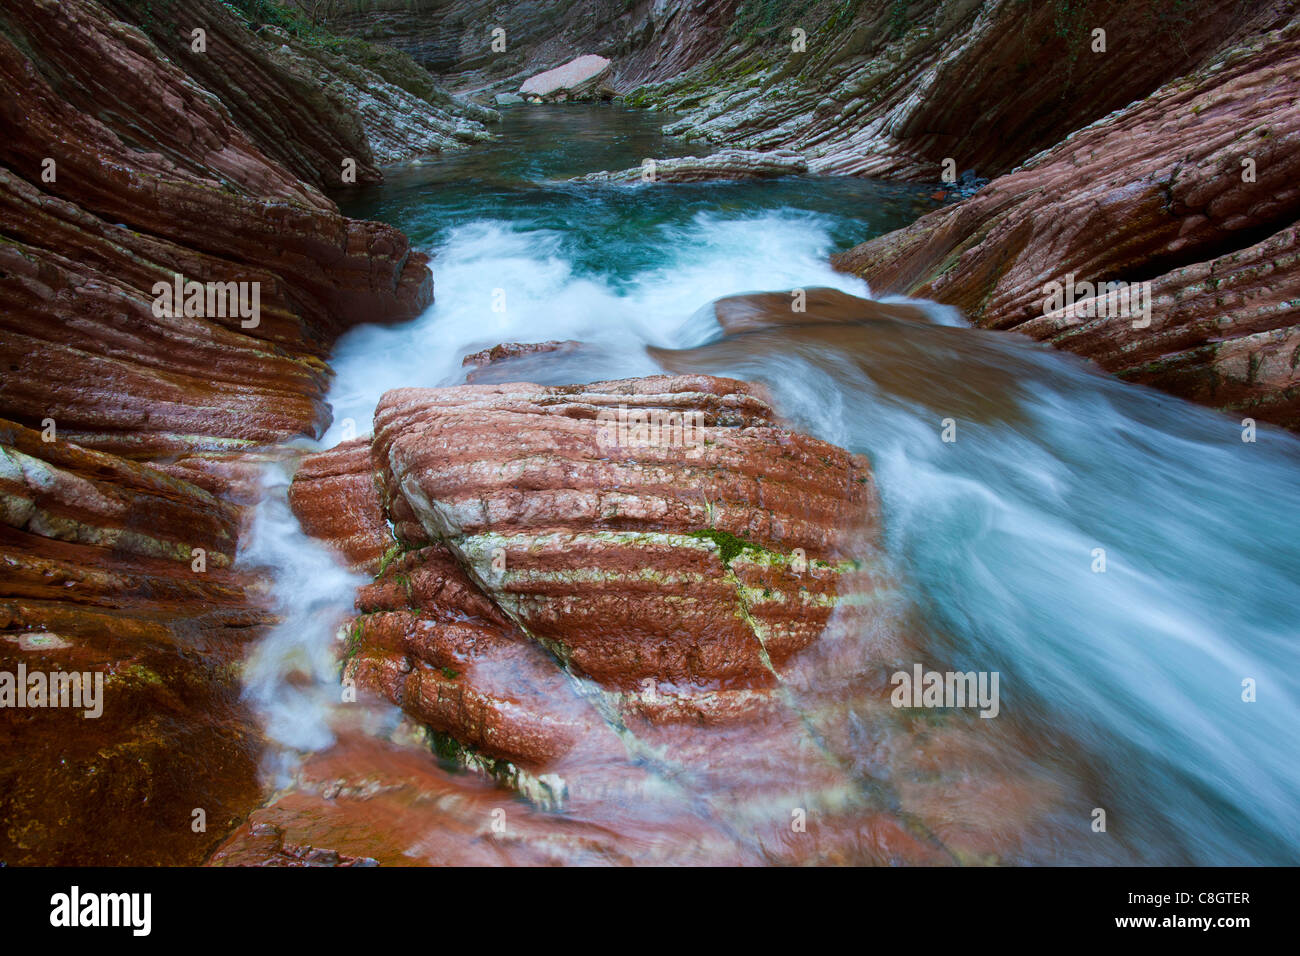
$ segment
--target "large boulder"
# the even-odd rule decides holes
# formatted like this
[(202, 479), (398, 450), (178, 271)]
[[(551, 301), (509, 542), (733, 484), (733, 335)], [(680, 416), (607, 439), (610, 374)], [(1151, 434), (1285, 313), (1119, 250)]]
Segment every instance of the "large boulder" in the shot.
[[(599, 826), (602, 858), (618, 862), (641, 838), (700, 862), (966, 862), (1018, 858), (1042, 838), (1063, 798), (1059, 781), (1042, 779), (1033, 768), (1042, 746), (1003, 722), (953, 716), (937, 726), (891, 707), (888, 675), (917, 656), (905, 602), (880, 547), (879, 512), (869, 466), (861, 457), (782, 425), (758, 386), (695, 374), (550, 387), (521, 383), (391, 391), (380, 402), (370, 457), (359, 442), (309, 458), (291, 497), (305, 526), (356, 560), (358, 535), (382, 512), (393, 536), (372, 583), (360, 590), (345, 652), (344, 681), (399, 706), (426, 728), (437, 753), (519, 792), (536, 807)], [(317, 799), (308, 792), (279, 803), (264, 850), (249, 830), (223, 853), (282, 853), (274, 846), (307, 844)], [(551, 832), (545, 851), (578, 862), (596, 847), (591, 834)], [(374, 856), (367, 843), (334, 835), (333, 850), (346, 857)], [(480, 812), (428, 827), (483, 828)], [(425, 840), (425, 863), (460, 858)], [(341, 508), (338, 491), (374, 498)]]
[(592, 98), (598, 90), (601, 82), (610, 71), (610, 60), (597, 55), (587, 54), (576, 58), (560, 66), (531, 77), (520, 86), (519, 94), (526, 98), (536, 97), (545, 100), (564, 98), (577, 99)]

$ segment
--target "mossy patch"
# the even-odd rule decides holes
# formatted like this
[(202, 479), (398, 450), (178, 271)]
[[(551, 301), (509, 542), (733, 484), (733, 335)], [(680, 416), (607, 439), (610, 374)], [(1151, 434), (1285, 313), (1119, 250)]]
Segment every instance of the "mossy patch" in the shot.
[(348, 629), (343, 663), (344, 669), (361, 650), (364, 636), (364, 622), (359, 616), (349, 624)]
[(707, 529), (700, 531), (690, 532), (685, 536), (697, 539), (711, 541), (717, 546), (723, 565), (729, 567), (731, 562), (744, 551), (751, 551), (757, 554), (776, 554), (772, 550), (746, 539), (738, 537), (728, 532), (717, 529)]

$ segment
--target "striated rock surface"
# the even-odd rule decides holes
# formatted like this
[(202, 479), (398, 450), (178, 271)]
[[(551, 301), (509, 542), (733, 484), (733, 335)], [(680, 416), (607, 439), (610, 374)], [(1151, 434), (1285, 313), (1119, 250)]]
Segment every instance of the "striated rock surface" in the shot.
[[(403, 54), (356, 40), (340, 41), (273, 6), (242, 5), (255, 19), (214, 0), (105, 0), (106, 8), (143, 31), (156, 46), (221, 101), (261, 150), (303, 180), (317, 186), (343, 186), (343, 159), (355, 161), (355, 182), (381, 182), (379, 167), (414, 156), (460, 147), (490, 135), (482, 121), (493, 118), (491, 111), (461, 103), (439, 88), (430, 75)], [(205, 30), (205, 50), (194, 51), (191, 29)], [(273, 16), (277, 22), (260, 22), (258, 15)]]
[[(431, 300), (431, 281), (422, 256), (411, 252), (404, 236), (388, 226), (345, 219), (321, 194), (266, 157), (199, 87), (143, 38), (93, 4), (76, 0), (66, 4), (36, 3), (6, 10), (0, 22), (0, 81), (6, 86), (0, 224), (9, 240), (0, 252), (8, 278), (0, 288), (4, 309), (0, 356), (16, 372), (0, 385), (0, 409), (33, 426), (50, 416), (81, 444), (95, 444), (125, 432), (140, 458), (179, 448), (228, 448), (241, 442), (277, 441), (325, 425), (323, 354), (338, 331), (355, 321), (410, 318)], [(256, 318), (222, 315), (156, 316), (154, 285), (173, 282), (178, 274), (189, 280), (257, 284), (261, 312)], [(102, 82), (108, 74), (133, 77), (125, 91)]]
[[(272, 444), (326, 427), (327, 352), (338, 332), (357, 322), (409, 319), (432, 301), (426, 260), (392, 227), (346, 219), (304, 174), (335, 145), (360, 142), (344, 119), (327, 117), (325, 94), (306, 95), (220, 4), (170, 3), (171, 15), (211, 13), (206, 55), (168, 38), (178, 21), (140, 18), (144, 31), (117, 18), (133, 5), (37, 0), (0, 9), (0, 368), (0, 562), (0, 673), (75, 671), (104, 686), (99, 717), (74, 708), (4, 708), (0, 716), (0, 863), (176, 864), (199, 862), (260, 797), (256, 766), (263, 743), (241, 698), (240, 665), (246, 645), (274, 623), (266, 575), (232, 568)], [(189, 308), (161, 309), (157, 287), (174, 288), (177, 278), (214, 286)], [(205, 811), (206, 830), (193, 828), (195, 808)]]
[(751, 180), (799, 174), (808, 172), (808, 164), (799, 154), (789, 151), (764, 152), (745, 150), (724, 150), (702, 158), (692, 156), (649, 161), (641, 167), (613, 172), (603, 171), (579, 177), (573, 181), (591, 183), (687, 182), (700, 182), (722, 180)]
[[(688, 70), (661, 74), (628, 94), (630, 100), (686, 113), (671, 131), (717, 143), (754, 149), (793, 148), (807, 156), (813, 172), (938, 180), (945, 159), (985, 177), (999, 174), (1075, 129), (1142, 96), (1199, 63), (1227, 43), (1276, 24), (1282, 5), (1224, 0), (1190, 6), (1169, 0), (1124, 3), (1096, 0), (1075, 4), (1002, 2), (908, 3), (881, 0), (857, 4), (811, 3), (782, 8), (756, 2), (738, 4), (726, 40), (713, 55)], [(1154, 46), (1165, 52), (1159, 58), (1138, 53)], [(1105, 51), (1098, 46), (1097, 29), (1105, 32)]]
[[(1190, 5), (1179, 0), (1084, 0), (1078, 3), (1027, 3), (1022, 0), (924, 2), (812, 0), (784, 5), (761, 0), (705, 0), (688, 4), (627, 4), (612, 0), (506, 5), (495, 9), (496, 20), (488, 24), (471, 0), (373, 0), (362, 8), (338, 9), (327, 19), (332, 28), (400, 47), (465, 92), (514, 90), (520, 79), (563, 64), (579, 48), (611, 59), (608, 85), (631, 103), (684, 113), (670, 131), (722, 146), (762, 151), (793, 149), (805, 157), (813, 173), (872, 175), (938, 182), (945, 158), (983, 177), (997, 176), (1076, 129), (1130, 103), (1248, 36), (1277, 27), (1290, 15), (1289, 5), (1275, 0), (1218, 0)], [(492, 27), (507, 29), (506, 50), (492, 50)], [(1104, 51), (1098, 44), (1097, 30), (1105, 31)]]
[[(271, 621), (252, 576), (231, 570), (239, 529), (239, 509), (199, 487), (148, 466), (60, 441), (45, 442), (39, 432), (0, 420), (0, 673), (77, 673), (89, 688), (99, 681), (98, 715), (83, 708), (0, 708), (0, 738), (5, 744), (0, 769), (0, 859), (9, 864), (179, 864), (203, 859), (216, 836), (245, 815), (259, 796), (255, 759), (258, 744), (240, 703), (237, 666), (246, 641)], [(191, 829), (191, 807), (203, 808), (210, 831), (198, 834)]]
[[(824, 623), (837, 574), (814, 562), (844, 559), (835, 535), (852, 530), (869, 502), (869, 473), (848, 455), (823, 443), (775, 428), (768, 407), (740, 383), (702, 379), (646, 379), (561, 390), (521, 390), (511, 385), (389, 392), (376, 412), (375, 456), (384, 463), (385, 502), (399, 519), (409, 511), (429, 539), (445, 542), (515, 620), (598, 682), (627, 686), (655, 676), (687, 684), (724, 679), (761, 679), (769, 662), (807, 644)], [(794, 590), (796, 597), (738, 597), (730, 548), (739, 566)], [(699, 582), (691, 602), (662, 604), (653, 594), (656, 583), (679, 580)], [(815, 564), (807, 579), (785, 579), (794, 549)], [(520, 488), (537, 489), (527, 511), (516, 511)], [(766, 648), (750, 618), (773, 631)], [(442, 410), (474, 406), (474, 417)], [(631, 462), (621, 460), (620, 448), (633, 449)]]
[(371, 443), (368, 437), (342, 443), (328, 452), (306, 457), (300, 466), (289, 494), (289, 502), (307, 534), (324, 540), (345, 558), (352, 568), (374, 574), (378, 572), (382, 560), (394, 543), (379, 503), (376, 481), (377, 472), (371, 457)]
[[(953, 863), (1016, 858), (1069, 801), (1063, 783), (1032, 769), (1042, 747), (1002, 721), (920, 720), (889, 705), (888, 672), (913, 653), (905, 606), (879, 550), (878, 508), (867, 463), (841, 449), (782, 427), (755, 386), (705, 376), (658, 377), (561, 387), (517, 383), (390, 391), (380, 403), (370, 460), (357, 442), (307, 459), (291, 498), (305, 527), (353, 557), (356, 529), (381, 509), (396, 535), (372, 584), (360, 589), (343, 678), (400, 707), (429, 729), (436, 752), (516, 790), (540, 811), (560, 809), (575, 832), (539, 838), (531, 811), (524, 831), (510, 831), (510, 859), (528, 860), (543, 849), (568, 861), (629, 862), (628, 841), (640, 840), (684, 862)], [(238, 833), (221, 858), (283, 859), (275, 841), (329, 848), (345, 856), (378, 856), (339, 821), (323, 834), (308, 836), (320, 799), (308, 787), (261, 812), (278, 831)], [(484, 807), (429, 822), (419, 859), (448, 862), (495, 846)], [(373, 501), (339, 508), (342, 482)], [(387, 811), (351, 805), (321, 810), (331, 816)], [(449, 846), (442, 836), (467, 827), (479, 835)], [(585, 825), (598, 827), (601, 838), (578, 835)]]
[[(1300, 92), (1300, 22), (1229, 53), (1203, 70), (1171, 83), (1152, 96), (1091, 125), (960, 203), (932, 212), (911, 225), (835, 257), (837, 267), (867, 278), (875, 292), (917, 295), (956, 305), (981, 326), (1018, 331), (1089, 357), (1119, 375), (1212, 405), (1295, 428), (1300, 426), (1300, 379), (1296, 373), (1300, 326), (1296, 297), (1295, 221), (1300, 212), (1300, 115), (1294, 107)], [(1096, 282), (1150, 282), (1150, 315), (1132, 298), (1128, 308), (1097, 293)], [(1048, 283), (1089, 283), (1071, 306), (1053, 300)]]

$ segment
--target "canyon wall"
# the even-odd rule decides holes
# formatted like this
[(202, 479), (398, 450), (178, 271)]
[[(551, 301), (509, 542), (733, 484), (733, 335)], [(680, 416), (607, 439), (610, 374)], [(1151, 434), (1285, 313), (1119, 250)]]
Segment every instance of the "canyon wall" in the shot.
[[(867, 278), (875, 292), (917, 295), (956, 305), (980, 326), (1020, 332), (1090, 358), (1126, 380), (1152, 385), (1202, 403), (1293, 429), (1300, 428), (1300, 264), (1295, 247), (1300, 206), (1300, 20), (1232, 49), (1207, 66), (1084, 128), (962, 202), (931, 212), (904, 229), (876, 238), (836, 257), (836, 266)], [(1072, 306), (1051, 298), (1049, 283), (1150, 282), (1149, 312), (1084, 291)]]
[[(937, 181), (945, 158), (988, 179), (1079, 128), (1184, 74), (1234, 42), (1284, 23), (1290, 5), (1276, 0), (1212, 0), (1194, 5), (1177, 0), (1088, 0), (1084, 2), (840, 0), (701, 0), (685, 3), (578, 0), (546, 4), (514, 3), (485, 9), (469, 0), (343, 0), (325, 7), (330, 27), (401, 48), (464, 92), (515, 91), (523, 79), (587, 52), (613, 60), (608, 86), (631, 103), (683, 114), (668, 130), (708, 143), (754, 150), (792, 149), (804, 155), (812, 171)], [(504, 30), (505, 49), (492, 49), (493, 30)], [(1095, 30), (1105, 31), (1105, 52), (1095, 52)]]
[[(326, 25), (358, 36), (340, 40), (270, 5), (209, 0), (32, 0), (0, 9), (0, 590), (0, 672), (76, 671), (103, 681), (102, 714), (41, 706), (0, 711), (0, 863), (181, 863), (198, 861), (257, 804), (260, 737), (239, 694), (244, 648), (275, 622), (265, 576), (233, 566), (274, 447), (327, 427), (328, 350), (350, 325), (413, 318), (433, 300), (428, 263), (395, 228), (344, 218), (324, 188), (380, 180), (384, 163), (481, 141), (495, 115), (446, 91), (485, 96), (586, 52), (611, 58), (610, 88), (634, 104), (682, 112), (675, 130), (821, 172), (937, 180), (944, 158), (993, 181), (970, 197), (836, 259), (880, 292), (907, 292), (958, 305), (979, 325), (1025, 333), (1093, 358), (1110, 371), (1221, 408), (1300, 429), (1296, 254), (1299, 36), (1293, 5), (1267, 2), (1147, 3), (657, 2), (517, 3), (485, 12), (469, 0), (382, 0), (328, 5)], [(390, 393), (377, 413), (376, 436), (307, 460), (291, 493), (302, 524), (375, 578), (358, 596), (347, 676), (421, 723), (447, 760), (484, 770), (539, 805), (581, 808), (572, 841), (551, 844), (547, 823), (507, 851), (528, 861), (638, 859), (641, 835), (670, 831), (711, 861), (968, 862), (1015, 850), (1072, 799), (1029, 771), (1038, 741), (994, 739), (1016, 728), (903, 723), (886, 701), (884, 675), (915, 651), (878, 548), (870, 470), (848, 453), (786, 429), (750, 387), (720, 380), (666, 378), (555, 390), (524, 386)], [(596, 464), (600, 410), (620, 405), (705, 416), (704, 471), (648, 456)], [(1154, 305), (1148, 327), (1044, 305), (1044, 285), (1070, 274), (1087, 281), (1150, 281)], [(256, 316), (155, 307), (176, 278), (259, 290)], [(227, 859), (291, 858), (310, 841), (272, 808), (223, 847)], [(788, 845), (791, 808), (824, 810), (817, 839)], [(429, 790), (481, 807), (484, 795), (438, 777)], [(647, 806), (649, 816), (602, 826), (602, 806)], [(860, 644), (819, 640), (836, 615)], [(848, 700), (877, 719), (866, 730), (843, 719)]]
[[(139, 26), (117, 19), (136, 4), (35, 0), (0, 9), (0, 406), (0, 562), (0, 671), (81, 671), (104, 681), (103, 715), (89, 719), (73, 709), (3, 709), (4, 760), (0, 768), (0, 860), (9, 863), (166, 863), (198, 861), (257, 798), (258, 737), (239, 698), (239, 665), (245, 644), (272, 622), (265, 578), (232, 569), (267, 448), (301, 434), (319, 434), (328, 423), (326, 355), (337, 334), (354, 323), (410, 319), (432, 302), (427, 262), (395, 228), (345, 218), (317, 186), (339, 170), (341, 154), (356, 154), (360, 179), (377, 177), (368, 115), (341, 109), (337, 85), (324, 92), (291, 54), (277, 56), (217, 2), (154, 3)], [(260, 311), (158, 309), (156, 284), (172, 287), (177, 277), (259, 294)], [(207, 29), (205, 51), (190, 50), (191, 27)], [(206, 812), (207, 829), (192, 830), (191, 808)]]
[[(972, 2), (698, 0), (694, 2), (511, 4), (486, 13), (464, 0), (340, 2), (331, 6), (338, 28), (389, 41), (449, 72), (452, 85), (471, 94), (516, 89), (521, 80), (583, 52), (612, 59), (607, 86), (630, 104), (674, 112), (665, 129), (723, 151), (689, 166), (705, 178), (748, 175), (768, 153), (773, 168), (930, 181), (963, 175), (940, 188), (961, 202), (836, 258), (839, 267), (865, 277), (877, 293), (910, 293), (961, 307), (979, 326), (1017, 330), (1094, 359), (1109, 371), (1208, 405), (1292, 428), (1300, 427), (1300, 338), (1297, 334), (1295, 87), (1289, 41), (1295, 30), (1295, 5), (1267, 0), (1027, 2)], [(1068, 276), (1085, 283), (1151, 281), (1154, 298), (1149, 326), (1098, 318), (1085, 307), (1051, 315), (1044, 289)], [(506, 30), (506, 50), (492, 51), (492, 29)], [(1244, 160), (1252, 161), (1251, 182), (1243, 182)]]

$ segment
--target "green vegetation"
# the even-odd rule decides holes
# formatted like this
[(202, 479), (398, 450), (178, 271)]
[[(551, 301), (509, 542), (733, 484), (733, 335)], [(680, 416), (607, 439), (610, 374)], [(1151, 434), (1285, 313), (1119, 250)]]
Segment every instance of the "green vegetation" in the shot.
[(381, 559), (378, 569), (375, 575), (376, 580), (384, 575), (385, 571), (395, 558), (404, 552), (403, 546), (399, 543), (394, 543), (384, 554)]
[(723, 565), (729, 567), (732, 560), (746, 550), (752, 551), (757, 554), (767, 553), (774, 554), (771, 550), (748, 540), (717, 529), (707, 529), (688, 533), (687, 537), (711, 541), (717, 546)]
[(364, 633), (364, 624), (362, 618), (358, 617), (349, 626), (343, 663), (344, 669), (360, 651), (362, 646)]
[(237, 14), (252, 27), (271, 26), (284, 31), (304, 44), (345, 56), (349, 60), (374, 68), (371, 61), (378, 60), (378, 50), (373, 45), (358, 39), (338, 36), (318, 24), (299, 6), (277, 0), (219, 0), (223, 5)]
[(908, 0), (894, 0), (889, 13), (889, 22), (891, 37), (898, 38), (906, 34), (910, 26), (910, 21), (907, 15)]
[(225, 6), (239, 13), (246, 19), (257, 25), (269, 24), (284, 30), (294, 36), (304, 38), (311, 33), (324, 33), (308, 19), (299, 7), (274, 0), (220, 0)]

